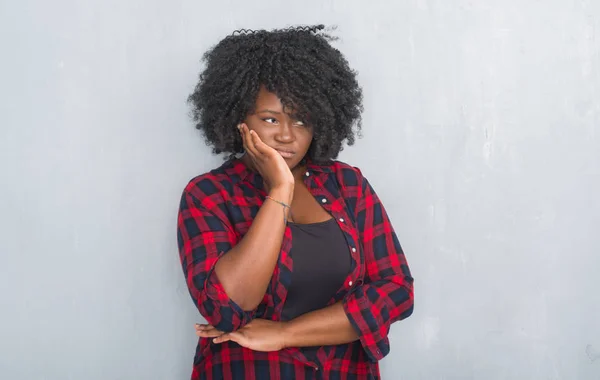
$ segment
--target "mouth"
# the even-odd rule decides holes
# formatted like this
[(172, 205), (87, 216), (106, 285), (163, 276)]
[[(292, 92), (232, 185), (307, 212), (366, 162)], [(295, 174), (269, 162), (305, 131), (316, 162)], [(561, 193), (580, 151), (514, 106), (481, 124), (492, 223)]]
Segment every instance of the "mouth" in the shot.
[(290, 158), (294, 157), (296, 153), (292, 151), (276, 149), (276, 150), (282, 157), (286, 158)]

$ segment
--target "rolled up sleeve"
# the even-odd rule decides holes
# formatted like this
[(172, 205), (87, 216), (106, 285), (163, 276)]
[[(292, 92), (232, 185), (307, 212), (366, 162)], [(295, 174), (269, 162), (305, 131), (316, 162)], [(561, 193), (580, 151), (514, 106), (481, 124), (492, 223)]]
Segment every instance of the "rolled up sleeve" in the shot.
[(359, 181), (361, 190), (356, 203), (355, 215), (360, 238), (363, 247), (364, 263), (366, 267), (364, 282), (353, 289), (345, 298), (343, 302), (345, 312), (351, 323), (359, 334), (360, 341), (370, 359), (374, 361), (380, 360), (388, 354), (390, 349), (388, 337), (389, 330), (392, 323), (406, 318), (412, 314), (414, 297), (413, 288), (413, 280), (402, 248), (388, 216), (383, 206), (375, 192), (367, 180), (361, 174)]
[(235, 331), (251, 321), (254, 315), (254, 311), (245, 311), (238, 305), (230, 299), (215, 272), (214, 268), (219, 258), (230, 250), (236, 244), (236, 236), (231, 227), (225, 222), (201, 204), (199, 200), (191, 194), (187, 187), (182, 196), (178, 215), (177, 234), (180, 258), (187, 285), (191, 296), (201, 314), (207, 322), (219, 330), (226, 332)]

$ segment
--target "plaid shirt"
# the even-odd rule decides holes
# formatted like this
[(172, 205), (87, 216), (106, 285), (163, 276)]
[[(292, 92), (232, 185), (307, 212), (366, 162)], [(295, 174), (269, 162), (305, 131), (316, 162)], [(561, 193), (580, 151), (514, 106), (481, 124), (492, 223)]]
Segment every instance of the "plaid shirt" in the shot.
[[(337, 161), (324, 165), (308, 162), (304, 183), (315, 198), (337, 221), (345, 236), (352, 259), (351, 270), (343, 285), (331, 299), (329, 305), (341, 301), (347, 316), (360, 338), (352, 343), (314, 348), (290, 348), (275, 352), (256, 352), (232, 342), (216, 344), (205, 338), (200, 339), (196, 350), (192, 379), (380, 379), (378, 361), (390, 351), (387, 335), (391, 323), (408, 317), (413, 311), (413, 281), (402, 249), (384, 208), (373, 189), (358, 169)], [(260, 305), (254, 311), (245, 311), (229, 298), (213, 270), (217, 260), (243, 238), (267, 195), (260, 175), (253, 172), (238, 158), (226, 162), (219, 168), (195, 178), (186, 186), (181, 200), (178, 219), (178, 242), (181, 262), (190, 293), (201, 314), (208, 323), (225, 332), (237, 330), (255, 318), (279, 321), (291, 280), (293, 261), (289, 254), (292, 244), (290, 228), (286, 228), (280, 254), (269, 286)]]

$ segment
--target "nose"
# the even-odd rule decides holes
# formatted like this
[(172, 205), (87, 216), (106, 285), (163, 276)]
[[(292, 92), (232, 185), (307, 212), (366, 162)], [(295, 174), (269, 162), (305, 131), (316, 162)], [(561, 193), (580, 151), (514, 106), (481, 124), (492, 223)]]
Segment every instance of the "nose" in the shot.
[(294, 141), (295, 141), (295, 137), (293, 129), (293, 126), (288, 122), (282, 122), (284, 123), (280, 123), (280, 125), (276, 134), (275, 133), (275, 138), (278, 142), (283, 143), (290, 143)]

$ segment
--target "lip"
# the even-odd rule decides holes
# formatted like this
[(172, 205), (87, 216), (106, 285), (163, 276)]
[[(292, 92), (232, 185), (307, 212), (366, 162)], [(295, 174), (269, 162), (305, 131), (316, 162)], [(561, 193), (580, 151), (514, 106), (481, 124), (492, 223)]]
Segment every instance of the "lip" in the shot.
[(292, 158), (296, 153), (292, 151), (289, 150), (277, 149), (276, 150), (282, 157), (287, 158)]

